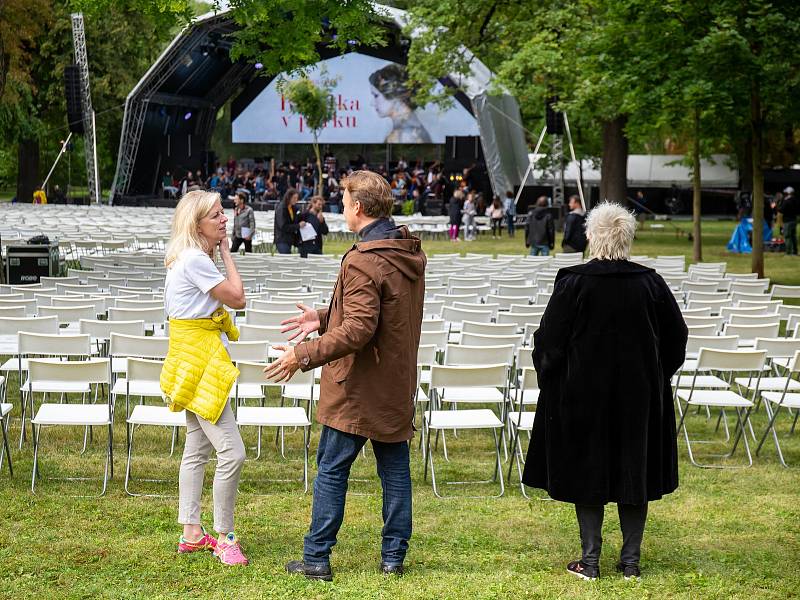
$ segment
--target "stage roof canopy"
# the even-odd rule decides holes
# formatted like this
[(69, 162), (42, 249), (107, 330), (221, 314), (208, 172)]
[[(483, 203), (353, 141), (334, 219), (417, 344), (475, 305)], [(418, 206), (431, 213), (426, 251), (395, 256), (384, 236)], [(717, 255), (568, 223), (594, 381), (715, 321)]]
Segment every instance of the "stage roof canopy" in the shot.
[[(176, 36), (127, 97), (116, 172), (112, 189), (112, 199), (128, 196), (153, 196), (157, 194), (163, 173), (179, 169), (195, 169), (205, 165), (218, 111), (232, 97), (235, 115), (242, 115), (258, 96), (270, 85), (272, 78), (261, 76), (255, 65), (242, 61), (232, 62), (229, 54), (232, 43), (229, 35), (239, 28), (228, 10), (199, 17)], [(495, 193), (501, 194), (519, 185), (528, 163), (527, 151), (518, 104), (513, 97), (492, 87), (493, 74), (475, 57), (468, 77), (444, 74), (440, 83), (458, 88), (455, 107), (472, 118), (466, 121), (465, 134), (480, 134), (487, 170)], [(403, 65), (407, 62), (407, 42), (401, 33), (409, 16), (402, 10), (375, 4), (376, 11), (383, 16), (389, 44), (382, 48), (355, 47), (353, 54), (365, 56), (377, 64), (395, 63)], [(327, 48), (318, 48), (322, 60), (335, 59), (339, 54)]]

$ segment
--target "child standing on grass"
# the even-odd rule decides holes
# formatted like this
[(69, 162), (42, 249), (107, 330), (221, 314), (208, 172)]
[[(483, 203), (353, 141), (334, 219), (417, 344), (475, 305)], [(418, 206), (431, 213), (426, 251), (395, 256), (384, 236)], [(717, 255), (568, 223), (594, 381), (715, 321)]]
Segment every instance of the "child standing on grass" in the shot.
[[(173, 411), (186, 410), (186, 440), (179, 475), (179, 521), (184, 527), (178, 546), (179, 554), (210, 550), (224, 565), (248, 565), (234, 532), (234, 509), (241, 469), (245, 458), (245, 449), (229, 401), (229, 393), (238, 373), (227, 352), (227, 339), (238, 340), (238, 332), (223, 304), (235, 309), (245, 308), (243, 284), (229, 250), (226, 231), (227, 218), (223, 211), (219, 194), (197, 190), (186, 194), (177, 205), (173, 220), (171, 238), (166, 255), (165, 309), (169, 318), (170, 331), (169, 350), (161, 375), (161, 388)], [(217, 463), (213, 486), (214, 528), (219, 535), (217, 540), (202, 528), (200, 504), (205, 470), (212, 449), (216, 451)], [(218, 249), (225, 265), (226, 275), (222, 275), (212, 259)]]

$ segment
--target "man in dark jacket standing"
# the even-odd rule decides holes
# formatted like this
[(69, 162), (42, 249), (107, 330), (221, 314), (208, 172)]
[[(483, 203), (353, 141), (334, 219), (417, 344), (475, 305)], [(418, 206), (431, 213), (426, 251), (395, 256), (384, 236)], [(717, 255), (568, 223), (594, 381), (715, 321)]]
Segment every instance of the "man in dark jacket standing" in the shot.
[(530, 255), (535, 256), (540, 255), (547, 256), (554, 247), (555, 239), (555, 229), (552, 216), (547, 206), (547, 198), (542, 196), (537, 199), (536, 205), (528, 214), (526, 229), (526, 247), (530, 248)]
[(553, 294), (534, 337), (533, 361), (539, 378), (540, 391), (523, 479), (524, 484), (547, 490), (553, 499), (575, 504), (582, 546), (582, 558), (566, 565), (569, 573), (585, 579), (598, 578), (604, 504), (617, 502), (623, 542), (618, 568), (626, 578), (639, 577), (640, 549), (649, 503), (675, 490), (678, 484), (676, 426), (669, 380), (684, 361), (688, 329), (667, 283), (652, 269), (628, 261), (636, 225), (634, 217), (618, 204), (604, 203), (589, 213), (586, 225), (592, 261), (558, 271)]
[(575, 194), (569, 197), (568, 206), (570, 211), (565, 219), (564, 228), (564, 236), (562, 242), (562, 248), (564, 252), (582, 252), (585, 250), (587, 243), (585, 232), (585, 212), (583, 209), (580, 198)]
[(313, 196), (310, 200), (309, 210), (302, 215), (302, 219), (310, 226), (314, 229), (315, 237), (306, 241), (301, 241), (300, 246), (300, 253), (301, 257), (305, 258), (310, 254), (321, 255), (323, 252), (323, 236), (329, 234), (329, 229), (325, 221), (323, 210), (325, 203), (323, 196)]
[(292, 245), (299, 245), (300, 241), (299, 229), (307, 224), (300, 219), (295, 207), (299, 199), (299, 194), (296, 189), (290, 188), (285, 193), (282, 200), (275, 209), (274, 224), (274, 242), (279, 254), (290, 254)]
[(390, 186), (379, 174), (357, 170), (344, 181), (344, 214), (348, 227), (362, 239), (345, 254), (328, 309), (318, 311), (299, 305), (304, 313), (285, 322), (284, 331), (293, 331), (290, 340), (302, 341), (311, 332), (317, 331), (322, 335), (291, 348), (264, 370), (272, 381), (288, 380), (298, 368), (306, 371), (323, 365), (317, 420), (323, 425), (317, 454), (318, 474), (315, 480), (311, 525), (304, 541), (303, 559), (289, 562), (286, 567), (290, 573), (300, 573), (311, 579), (331, 580), (330, 555), (343, 519), (350, 467), (367, 440), (371, 440), (383, 489), (383, 536), (380, 567), (383, 573), (401, 575), (412, 529), (409, 442), (413, 434), (413, 400), (416, 384), (416, 360), (423, 313), (425, 258), (419, 239), (410, 236), (406, 227), (395, 227), (389, 218), (393, 204)]

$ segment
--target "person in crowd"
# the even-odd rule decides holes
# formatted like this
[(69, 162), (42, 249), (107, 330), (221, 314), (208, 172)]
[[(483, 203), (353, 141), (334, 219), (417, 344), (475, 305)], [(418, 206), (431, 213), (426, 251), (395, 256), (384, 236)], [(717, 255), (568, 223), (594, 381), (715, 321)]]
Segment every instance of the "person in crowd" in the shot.
[[(322, 366), (321, 389), (316, 416), (322, 427), (317, 456), (318, 474), (314, 482), (311, 524), (304, 541), (303, 559), (288, 562), (286, 570), (314, 579), (331, 580), (330, 554), (343, 520), (348, 479), (351, 466), (366, 442), (370, 439), (383, 489), (383, 521), (380, 569), (386, 575), (402, 575), (412, 528), (412, 501), (408, 443), (413, 434), (414, 407), (413, 398), (416, 385), (416, 360), (423, 313), (426, 258), (418, 238), (412, 237), (405, 226), (395, 227), (390, 218), (393, 200), (389, 185), (381, 176), (368, 171), (356, 171), (344, 181), (344, 214), (348, 228), (359, 235), (361, 241), (345, 254), (330, 308), (317, 311), (299, 304), (303, 314), (284, 321), (284, 331), (292, 332), (289, 339), (299, 342), (264, 370), (272, 381), (287, 381), (298, 368), (307, 371)], [(319, 331), (320, 337), (302, 342), (308, 334)]]
[(541, 255), (547, 256), (554, 247), (555, 239), (555, 228), (552, 216), (548, 207), (547, 197), (541, 196), (537, 200), (536, 205), (528, 212), (526, 228), (526, 247), (530, 249), (530, 255), (535, 256)]
[(785, 251), (786, 255), (798, 255), (797, 240), (797, 226), (798, 204), (793, 187), (789, 186), (783, 190), (783, 199), (779, 210), (782, 216), (783, 226), (783, 232), (785, 243)]
[[(180, 468), (178, 522), (184, 526), (178, 545), (179, 554), (210, 550), (225, 565), (248, 565), (234, 531), (234, 510), (240, 473), (245, 459), (245, 450), (229, 400), (230, 391), (238, 373), (226, 350), (228, 340), (236, 341), (239, 333), (224, 306), (240, 310), (246, 306), (242, 281), (228, 247), (225, 216), (218, 192), (192, 191), (183, 196), (175, 209), (170, 240), (165, 257), (166, 274), (164, 302), (169, 321), (169, 350), (161, 373), (160, 387), (172, 411), (186, 410), (186, 440)], [(216, 452), (217, 461), (213, 487), (214, 529), (220, 536), (216, 539), (207, 533), (201, 523), (201, 499), (205, 468), (213, 448)], [(220, 272), (213, 260), (218, 251), (223, 262), (226, 274)]]
[(427, 211), (426, 192), (419, 188), (415, 188), (412, 193), (412, 198), (414, 202), (414, 210), (422, 216), (427, 216)]
[(571, 195), (568, 201), (568, 207), (570, 211), (565, 218), (564, 227), (564, 236), (562, 240), (562, 248), (564, 252), (582, 252), (585, 250), (587, 243), (585, 232), (585, 213), (579, 196)]
[(55, 204), (67, 204), (67, 197), (63, 190), (62, 190), (58, 184), (55, 184), (53, 192), (53, 197), (52, 202)]
[(290, 254), (292, 246), (299, 245), (300, 239), (299, 229), (307, 224), (301, 219), (295, 208), (295, 206), (299, 200), (299, 193), (293, 187), (286, 191), (281, 202), (276, 206), (274, 221), (274, 243), (279, 254)]
[(385, 143), (398, 143), (405, 144), (428, 143), (432, 142), (431, 136), (415, 113), (416, 105), (413, 99), (414, 91), (408, 80), (406, 68), (395, 63), (391, 63), (369, 75), (370, 89), (373, 99), (372, 103), (378, 116), (391, 119), (391, 130), (385, 139)]
[(181, 196), (185, 195), (194, 185), (194, 176), (191, 171), (187, 171), (186, 175), (184, 177), (181, 181), (179, 187)]
[(463, 194), (460, 190), (456, 190), (450, 199), (448, 204), (449, 226), (449, 235), (451, 242), (457, 242), (459, 239), (458, 235), (462, 217), (462, 206)]
[(507, 222), (507, 228), (509, 237), (513, 238), (515, 233), (516, 208), (514, 195), (511, 190), (506, 191), (506, 196), (503, 203), (503, 207)]
[(316, 235), (313, 239), (305, 241), (301, 241), (299, 248), (301, 257), (305, 258), (310, 254), (319, 255), (323, 253), (323, 236), (328, 234), (329, 230), (323, 214), (323, 210), (325, 205), (325, 199), (320, 196), (313, 196), (310, 201), (309, 208), (302, 216), (302, 220), (312, 227)]
[(670, 380), (684, 361), (688, 330), (671, 290), (655, 270), (628, 261), (636, 227), (635, 217), (618, 204), (604, 202), (589, 213), (586, 224), (591, 262), (559, 270), (553, 294), (534, 337), (533, 361), (539, 378), (540, 392), (523, 478), (525, 485), (546, 490), (552, 499), (575, 504), (583, 557), (567, 564), (567, 572), (586, 580), (598, 579), (605, 503), (617, 503), (623, 539), (618, 569), (626, 579), (640, 577), (640, 550), (649, 504), (678, 487), (676, 428)]
[(245, 193), (238, 192), (234, 197), (234, 216), (233, 237), (231, 249), (231, 253), (236, 253), (244, 242), (245, 252), (249, 253), (252, 252), (252, 240), (255, 233), (256, 224), (254, 210), (246, 203), (247, 199)]
[(504, 211), (503, 206), (498, 196), (494, 196), (493, 201), (489, 209), (490, 213), (493, 240), (502, 236), (502, 223), (504, 215)]
[(164, 175), (162, 179), (162, 192), (165, 197), (173, 198), (177, 195), (179, 190), (174, 181), (170, 171), (167, 170)]
[(474, 241), (476, 238), (476, 231), (475, 218), (477, 214), (475, 195), (473, 192), (468, 192), (465, 199), (461, 212), (462, 212), (462, 222), (464, 226), (464, 241)]

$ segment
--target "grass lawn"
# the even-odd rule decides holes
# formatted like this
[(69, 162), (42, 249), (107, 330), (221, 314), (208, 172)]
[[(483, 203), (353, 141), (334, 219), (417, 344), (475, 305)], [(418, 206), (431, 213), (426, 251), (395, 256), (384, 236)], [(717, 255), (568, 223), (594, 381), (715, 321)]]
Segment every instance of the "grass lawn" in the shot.
[[(680, 486), (676, 493), (652, 504), (643, 547), (643, 580), (628, 583), (612, 570), (622, 542), (615, 509), (607, 509), (600, 582), (586, 583), (565, 574), (564, 566), (581, 552), (572, 506), (545, 500), (539, 491), (530, 502), (521, 496), (515, 477), (503, 499), (437, 499), (422, 478), (422, 462), (415, 443), (412, 453), (415, 527), (404, 579), (387, 579), (378, 574), (381, 518), (380, 488), (371, 451), (355, 463), (344, 526), (332, 556), (335, 580), (331, 585), (284, 575), (284, 562), (301, 556), (303, 535), (309, 524), (311, 494), (303, 495), (300, 483), (265, 483), (266, 477), (287, 479), (300, 474), (301, 433), (287, 434), (287, 462), (275, 450), (273, 432), (266, 432), (263, 458), (246, 462), (237, 509), (237, 530), (252, 566), (226, 569), (207, 555), (176, 556), (178, 534), (176, 498), (130, 498), (122, 490), (125, 461), (124, 401), (118, 404), (115, 434), (115, 476), (105, 498), (74, 498), (72, 494), (99, 492), (99, 482), (39, 481), (36, 496), (30, 493), (32, 453), (29, 441), (20, 452), (14, 445), (14, 479), (0, 471), (0, 581), (5, 597), (112, 598), (220, 597), (225, 598), (591, 598), (788, 598), (800, 595), (800, 575), (794, 565), (800, 554), (800, 487), (797, 473), (779, 466), (772, 444), (767, 444), (751, 470), (703, 470), (690, 466), (681, 437)], [(40, 464), (44, 477), (102, 473), (104, 431), (97, 431), (88, 451), (81, 457), (82, 429), (43, 430)], [(452, 462), (446, 465), (438, 452), (437, 475), (446, 478), (480, 477), (490, 472), (490, 440), (477, 434), (447, 437)], [(176, 478), (182, 442), (169, 459), (169, 432), (151, 427), (138, 431), (135, 470), (141, 476)], [(690, 242), (666, 231), (640, 231), (634, 251), (640, 255), (691, 253)], [(734, 223), (708, 224), (705, 254), (707, 260), (729, 260), (731, 271), (748, 271), (749, 257), (728, 257), (723, 249)], [(519, 233), (515, 241), (425, 242), (426, 251), (525, 252)], [(800, 284), (800, 260), (769, 254), (766, 273), (779, 283)], [(788, 437), (789, 418), (779, 426), (787, 459), (800, 465), (800, 433)], [(712, 436), (715, 421), (693, 414), (689, 429), (696, 435)], [(206, 527), (211, 525), (210, 487), (213, 462), (208, 473), (203, 517)], [(138, 482), (139, 489), (175, 494), (176, 485)], [(243, 431), (249, 455), (254, 458), (255, 430)], [(764, 431), (764, 410), (753, 416), (757, 435)], [(15, 373), (9, 383), (9, 400), (17, 402)], [(489, 490), (472, 486), (452, 491), (468, 495)], [(341, 252), (349, 244), (329, 241), (327, 251)], [(11, 440), (19, 436), (19, 420), (12, 420)], [(740, 450), (731, 462), (740, 465), (744, 457)], [(697, 452), (710, 452), (718, 449), (704, 444)], [(316, 428), (311, 445), (314, 452), (318, 435)]]

